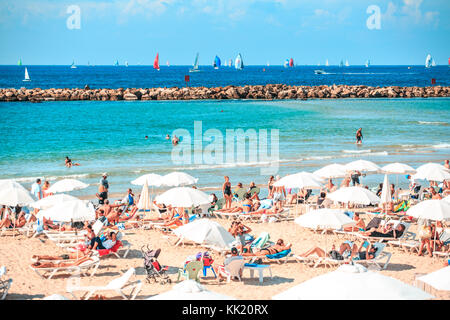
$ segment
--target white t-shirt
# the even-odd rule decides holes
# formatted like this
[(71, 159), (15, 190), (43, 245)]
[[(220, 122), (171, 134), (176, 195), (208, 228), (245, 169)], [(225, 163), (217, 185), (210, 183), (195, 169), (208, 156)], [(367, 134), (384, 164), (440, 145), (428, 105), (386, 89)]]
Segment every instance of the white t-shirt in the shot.
[(35, 183), (32, 184), (31, 190), (32, 194), (36, 196), (38, 198), (39, 198), (39, 194), (42, 194), (41, 187), (41, 185), (35, 182)]
[(109, 239), (103, 242), (102, 241), (102, 245), (107, 249), (110, 249), (115, 245), (116, 241), (113, 241)]

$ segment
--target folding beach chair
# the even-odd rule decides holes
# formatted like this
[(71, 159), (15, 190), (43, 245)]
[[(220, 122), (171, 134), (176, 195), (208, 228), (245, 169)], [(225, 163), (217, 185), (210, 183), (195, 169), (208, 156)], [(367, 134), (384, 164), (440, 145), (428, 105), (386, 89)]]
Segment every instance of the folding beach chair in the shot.
[[(392, 256), (392, 253), (384, 251), (386, 247), (385, 243), (378, 242), (371, 245), (376, 248), (377, 248), (377, 250), (373, 259), (359, 260), (354, 260), (354, 263), (363, 264), (368, 264), (366, 265), (372, 264), (376, 265), (380, 270), (382, 270), (386, 269)], [(385, 259), (384, 263), (380, 262), (384, 259)]]

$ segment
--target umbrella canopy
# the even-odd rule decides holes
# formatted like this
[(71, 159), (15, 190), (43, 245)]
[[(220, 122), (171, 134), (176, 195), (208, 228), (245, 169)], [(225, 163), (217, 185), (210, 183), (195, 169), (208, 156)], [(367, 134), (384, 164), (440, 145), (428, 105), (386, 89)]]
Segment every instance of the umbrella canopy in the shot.
[(410, 166), (405, 164), (399, 163), (391, 163), (393, 164), (389, 164), (381, 168), (382, 172), (388, 174), (412, 174), (416, 173), (416, 170)]
[(412, 177), (415, 179), (419, 179), (431, 181), (435, 181), (442, 182), (442, 181), (450, 179), (450, 173), (448, 169), (441, 165), (436, 163), (427, 163), (417, 168), (417, 173)]
[(347, 225), (351, 225), (355, 223), (350, 217), (345, 214), (343, 210), (333, 209), (317, 209), (319, 210), (314, 210), (302, 215), (295, 219), (295, 224), (296, 223), (303, 227), (313, 229), (339, 229)]
[(274, 186), (283, 186), (287, 188), (321, 188), (323, 183), (321, 178), (311, 173), (307, 172), (300, 172), (295, 174), (289, 175), (282, 178), (274, 183)]
[(75, 179), (64, 179), (55, 183), (51, 186), (48, 188), (47, 192), (50, 193), (56, 193), (69, 192), (75, 190), (83, 189), (88, 187), (89, 185)]
[(152, 205), (152, 204), (148, 188), (147, 180), (145, 180), (144, 183), (140, 196), (139, 201), (137, 205), (138, 209), (144, 210), (148, 210), (151, 209)]
[(363, 172), (374, 173), (380, 171), (381, 169), (379, 166), (374, 163), (370, 161), (364, 160), (356, 160), (345, 165), (346, 170), (349, 171), (358, 171)]
[(174, 232), (177, 236), (187, 239), (199, 244), (206, 244), (215, 246), (223, 249), (230, 248), (235, 240), (233, 236), (219, 224), (215, 222), (208, 219), (196, 219), (194, 221), (182, 226), (175, 229)]
[(209, 195), (200, 190), (188, 187), (179, 187), (177, 188), (173, 188), (156, 197), (156, 202), (160, 203), (174, 207), (189, 207), (202, 205), (210, 203)]
[(413, 286), (404, 283), (391, 277), (385, 276), (379, 273), (369, 271), (361, 265), (342, 265), (335, 271), (327, 273), (306, 281), (271, 298), (277, 300), (421, 300), (434, 298), (433, 296)]
[(417, 218), (427, 219), (437, 221), (450, 220), (450, 203), (444, 200), (425, 200), (415, 205), (410, 207), (407, 212), (408, 215)]
[(450, 195), (446, 196), (446, 197), (441, 200), (443, 200), (449, 203), (450, 203)]
[(30, 206), (34, 208), (42, 210), (43, 209), (47, 209), (52, 207), (58, 204), (69, 201), (79, 200), (79, 199), (73, 196), (65, 194), (56, 194), (58, 195), (54, 195), (46, 197), (42, 199), (31, 204)]
[(161, 182), (162, 176), (157, 174), (151, 173), (149, 174), (143, 175), (132, 181), (131, 183), (135, 185), (144, 185), (145, 182), (147, 182), (147, 185), (150, 186), (154, 186), (158, 187), (161, 186)]
[(79, 200), (75, 200), (73, 201), (69, 201), (58, 204), (48, 209), (42, 210), (38, 212), (37, 217), (40, 220), (45, 217), (47, 219), (51, 219), (52, 221), (65, 222), (78, 222), (91, 221), (95, 220), (95, 210), (92, 204), (85, 201)]
[(190, 185), (197, 183), (198, 179), (193, 177), (188, 174), (181, 172), (173, 172), (166, 175), (161, 178), (161, 185), (172, 187), (174, 187)]
[(380, 198), (381, 198), (381, 203), (388, 203), (392, 202), (392, 198), (390, 186), (387, 174), (385, 174), (382, 190)]
[(346, 168), (344, 165), (338, 164), (334, 163), (336, 164), (331, 164), (324, 167), (320, 169), (315, 171), (314, 174), (315, 175), (319, 177), (328, 179), (333, 178), (342, 178), (346, 176), (347, 172)]
[(42, 299), (45, 300), (71, 300), (62, 295), (57, 294), (53, 294), (53, 295), (48, 296)]
[(192, 280), (186, 280), (175, 285), (172, 290), (149, 298), (146, 300), (235, 300), (234, 298), (223, 295), (213, 292), (209, 291), (196, 281)]
[(341, 188), (334, 192), (327, 194), (325, 197), (336, 202), (348, 203), (352, 203), (365, 205), (376, 204), (381, 201), (379, 197), (370, 190), (360, 187), (353, 186), (355, 187), (345, 187)]
[(11, 206), (25, 206), (35, 202), (30, 192), (21, 185), (14, 181), (5, 181), (0, 184), (0, 205)]
[(417, 280), (419, 280), (425, 283), (430, 285), (436, 289), (439, 290), (450, 291), (450, 266), (447, 266), (447, 267), (440, 269), (436, 271), (423, 276), (418, 277)]

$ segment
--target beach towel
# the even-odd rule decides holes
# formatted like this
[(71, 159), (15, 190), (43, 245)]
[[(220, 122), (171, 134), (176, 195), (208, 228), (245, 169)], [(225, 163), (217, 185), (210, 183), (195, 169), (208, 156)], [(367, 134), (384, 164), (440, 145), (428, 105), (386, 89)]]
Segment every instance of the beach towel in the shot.
[(265, 244), (269, 241), (270, 237), (269, 233), (267, 232), (262, 232), (256, 240), (252, 243), (252, 247), (254, 248), (258, 248), (259, 249), (263, 248)]
[(291, 251), (291, 249), (286, 249), (288, 250), (284, 250), (275, 254), (266, 255), (266, 258), (271, 259), (280, 259), (286, 257)]
[(109, 249), (99, 249), (98, 252), (100, 256), (103, 256), (111, 253), (112, 252), (116, 252), (120, 249), (119, 248), (123, 246), (122, 242), (119, 240), (117, 240), (114, 246)]

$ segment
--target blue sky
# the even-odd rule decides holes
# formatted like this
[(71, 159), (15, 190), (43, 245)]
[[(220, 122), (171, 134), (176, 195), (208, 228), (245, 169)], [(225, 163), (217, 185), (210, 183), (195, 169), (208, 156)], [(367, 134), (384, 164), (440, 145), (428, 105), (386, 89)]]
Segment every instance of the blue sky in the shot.
[[(168, 60), (172, 64), (192, 64), (196, 52), (200, 52), (200, 64), (211, 64), (216, 53), (223, 59), (234, 58), (239, 51), (247, 65), (264, 64), (268, 61), (273, 65), (280, 64), (287, 58), (292, 56), (297, 64), (323, 64), (327, 58), (331, 64), (338, 64), (341, 59), (348, 59), (350, 64), (363, 64), (367, 58), (374, 64), (424, 64), (427, 53), (431, 53), (438, 64), (446, 64), (450, 55), (450, 1), (445, 0), (283, 0), (162, 0), (0, 0), (0, 33), (3, 44), (0, 53), (0, 64), (15, 64), (20, 56), (25, 64), (70, 64), (74, 58), (77, 64), (111, 65), (117, 58), (122, 65), (126, 59), (131, 64), (152, 64), (156, 52), (160, 53), (161, 64)], [(69, 5), (77, 5), (81, 10), (81, 29), (67, 29), (66, 22), (70, 15), (66, 12)], [(370, 5), (379, 6), (381, 13), (381, 29), (368, 29), (366, 22), (370, 15), (366, 11)]]

